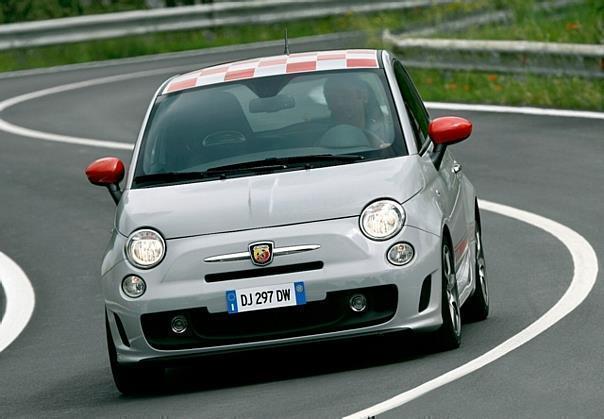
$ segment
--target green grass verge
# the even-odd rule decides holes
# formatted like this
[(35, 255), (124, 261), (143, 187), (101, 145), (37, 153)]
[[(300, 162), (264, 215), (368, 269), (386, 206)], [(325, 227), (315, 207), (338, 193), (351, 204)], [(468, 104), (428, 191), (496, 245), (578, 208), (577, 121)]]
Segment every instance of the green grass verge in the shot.
[[(425, 100), (531, 106), (604, 111), (604, 80), (532, 75), (494, 74), (476, 72), (411, 69), (410, 71)], [(600, 43), (603, 36), (604, 25), (603, 21), (604, 5), (598, 0), (586, 0), (580, 4), (554, 11), (547, 11), (534, 12), (535, 1), (527, 0), (508, 0), (501, 4), (512, 8), (515, 18), (513, 23), (470, 28), (464, 31), (451, 33), (437, 33), (434, 37), (473, 39), (529, 40), (551, 42), (592, 43)]]
[(465, 31), (452, 33), (437, 33), (434, 37), (473, 39), (506, 40), (527, 40), (549, 42), (582, 43), (598, 44), (604, 41), (604, 3), (600, 0), (585, 0), (579, 4), (553, 11), (542, 11), (534, 12), (532, 8), (535, 2), (530, 0), (509, 0), (507, 5), (513, 8), (515, 18), (513, 23), (506, 25), (490, 25), (472, 28)]
[(533, 75), (509, 75), (468, 72), (445, 72), (434, 70), (410, 69), (410, 73), (424, 100), (431, 101), (457, 102), (468, 103), (484, 103), (500, 105), (515, 105), (604, 111), (604, 80), (587, 80), (579, 78), (562, 77), (558, 78)]

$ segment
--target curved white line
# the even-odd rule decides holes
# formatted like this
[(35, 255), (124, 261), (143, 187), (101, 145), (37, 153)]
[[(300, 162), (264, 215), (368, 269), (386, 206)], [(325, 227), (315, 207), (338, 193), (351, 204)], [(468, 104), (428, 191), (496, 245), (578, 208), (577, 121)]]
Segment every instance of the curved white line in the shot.
[(548, 311), (542, 316), (523, 330), (484, 354), (444, 374), (380, 403), (345, 417), (347, 419), (368, 418), (396, 408), (422, 396), (429, 392), (465, 376), (493, 362), (531, 340), (559, 321), (581, 304), (590, 292), (596, 281), (598, 270), (598, 260), (594, 250), (587, 240), (573, 230), (553, 220), (525, 211), (497, 203), (482, 200), (478, 203), (482, 209), (500, 214), (532, 225), (545, 231), (557, 238), (567, 248), (571, 255), (574, 267), (574, 273), (571, 283), (562, 298)]
[(0, 118), (0, 130), (21, 136), (38, 139), (46, 141), (95, 147), (124, 150), (132, 150), (134, 146), (131, 144), (113, 141), (100, 140), (94, 139), (70, 136), (45, 132), (26, 128), (12, 124)]
[(21, 268), (11, 259), (0, 251), (0, 284), (3, 288), (6, 299), (5, 309), (5, 313), (0, 322), (0, 353), (14, 341), (26, 327), (33, 313), (35, 304), (35, 296), (33, 288), (28, 278)]
[(429, 108), (433, 109), (452, 110), (459, 110), (485, 112), (518, 114), (544, 116), (568, 117), (594, 119), (604, 119), (604, 112), (585, 111), (558, 109), (552, 109), (532, 107), (521, 107), (479, 104), (447, 103), (439, 102), (426, 102), (425, 105)]
[[(0, 101), (0, 112), (18, 104), (50, 95), (93, 86), (117, 82), (169, 73), (173, 73), (190, 69), (192, 65), (182, 66), (168, 67), (131, 73), (98, 78), (56, 86), (31, 92), (16, 96)], [(0, 130), (21, 136), (47, 141), (114, 149), (133, 150), (133, 144), (89, 138), (64, 135), (46, 132), (27, 128), (13, 124), (1, 118), (0, 119)]]

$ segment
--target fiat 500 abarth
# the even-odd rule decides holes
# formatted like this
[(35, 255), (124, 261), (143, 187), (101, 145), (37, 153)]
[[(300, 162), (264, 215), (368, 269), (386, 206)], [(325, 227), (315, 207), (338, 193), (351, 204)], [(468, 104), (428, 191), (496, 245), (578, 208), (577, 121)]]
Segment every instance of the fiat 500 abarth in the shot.
[(488, 313), (488, 294), (476, 192), (446, 147), (470, 136), (472, 123), (457, 117), (430, 118), (404, 66), (386, 51), (350, 50), (312, 52), (254, 59), (209, 67), (167, 80), (156, 93), (147, 111), (122, 190), (119, 185), (126, 173), (122, 161), (109, 157), (95, 161), (85, 170), (90, 182), (107, 187), (117, 204), (115, 227), (101, 267), (110, 360), (117, 387), (123, 392), (136, 391), (141, 384), (159, 376), (168, 362), (211, 354), (409, 330), (433, 333), (435, 345), (443, 349), (459, 347), (461, 335), (461, 307), (468, 318), (485, 319)]

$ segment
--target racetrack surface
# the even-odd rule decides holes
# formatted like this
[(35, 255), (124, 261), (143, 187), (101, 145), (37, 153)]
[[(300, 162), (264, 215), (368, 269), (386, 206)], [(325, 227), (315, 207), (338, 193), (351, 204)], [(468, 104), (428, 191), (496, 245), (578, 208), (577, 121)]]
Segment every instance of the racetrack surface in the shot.
[[(142, 397), (121, 397), (113, 385), (105, 349), (103, 300), (98, 279), (102, 254), (110, 235), (115, 207), (105, 189), (92, 187), (83, 176), (83, 167), (96, 158), (113, 154), (128, 163), (131, 152), (41, 141), (0, 132), (0, 172), (2, 176), (0, 222), (0, 250), (19, 264), (27, 274), (36, 292), (36, 307), (32, 319), (19, 338), (0, 355), (0, 417), (116, 416), (225, 417), (337, 417), (356, 412), (418, 385), (479, 356), (532, 323), (560, 299), (574, 274), (569, 252), (558, 239), (530, 225), (494, 213), (484, 212), (483, 226), (492, 301), (492, 316), (484, 322), (464, 325), (461, 349), (434, 354), (421, 339), (375, 339), (274, 351), (227, 358), (191, 368), (169, 370), (165, 389)], [(470, 140), (454, 147), (453, 153), (483, 198), (540, 214), (574, 229), (589, 241), (599, 256), (604, 254), (604, 226), (600, 219), (604, 205), (604, 120), (474, 112), (430, 112), (434, 116), (452, 113), (472, 119), (476, 130)], [(603, 288), (600, 280), (584, 303), (546, 332), (492, 364), (384, 415), (388, 417), (602, 417), (604, 378)], [(163, 74), (78, 89), (18, 104), (1, 113), (0, 117), (16, 125), (53, 133), (133, 143), (152, 93), (173, 71)], [(208, 63), (282, 52), (278, 47), (169, 60), (154, 61), (0, 79), (0, 100), (56, 85), (157, 68), (191, 65), (191, 69)]]

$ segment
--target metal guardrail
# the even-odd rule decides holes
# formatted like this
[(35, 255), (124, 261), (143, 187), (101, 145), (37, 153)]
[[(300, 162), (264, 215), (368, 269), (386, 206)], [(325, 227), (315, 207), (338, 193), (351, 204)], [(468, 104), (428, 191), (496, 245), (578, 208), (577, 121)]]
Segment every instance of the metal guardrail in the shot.
[(521, 41), (495, 41), (443, 39), (408, 38), (404, 36), (395, 36), (386, 30), (383, 34), (384, 43), (391, 45), (406, 65), (410, 67), (452, 70), (483, 71), (583, 77), (588, 78), (604, 78), (604, 45), (574, 44)]
[(209, 28), (223, 26), (246, 24), (271, 23), (310, 18), (315, 18), (352, 13), (364, 13), (425, 7), (451, 3), (456, 0), (392, 0), (388, 1), (346, 0), (253, 0), (245, 2), (228, 2), (172, 8), (114, 13), (0, 25), (0, 50), (61, 44), (104, 39), (161, 32)]

